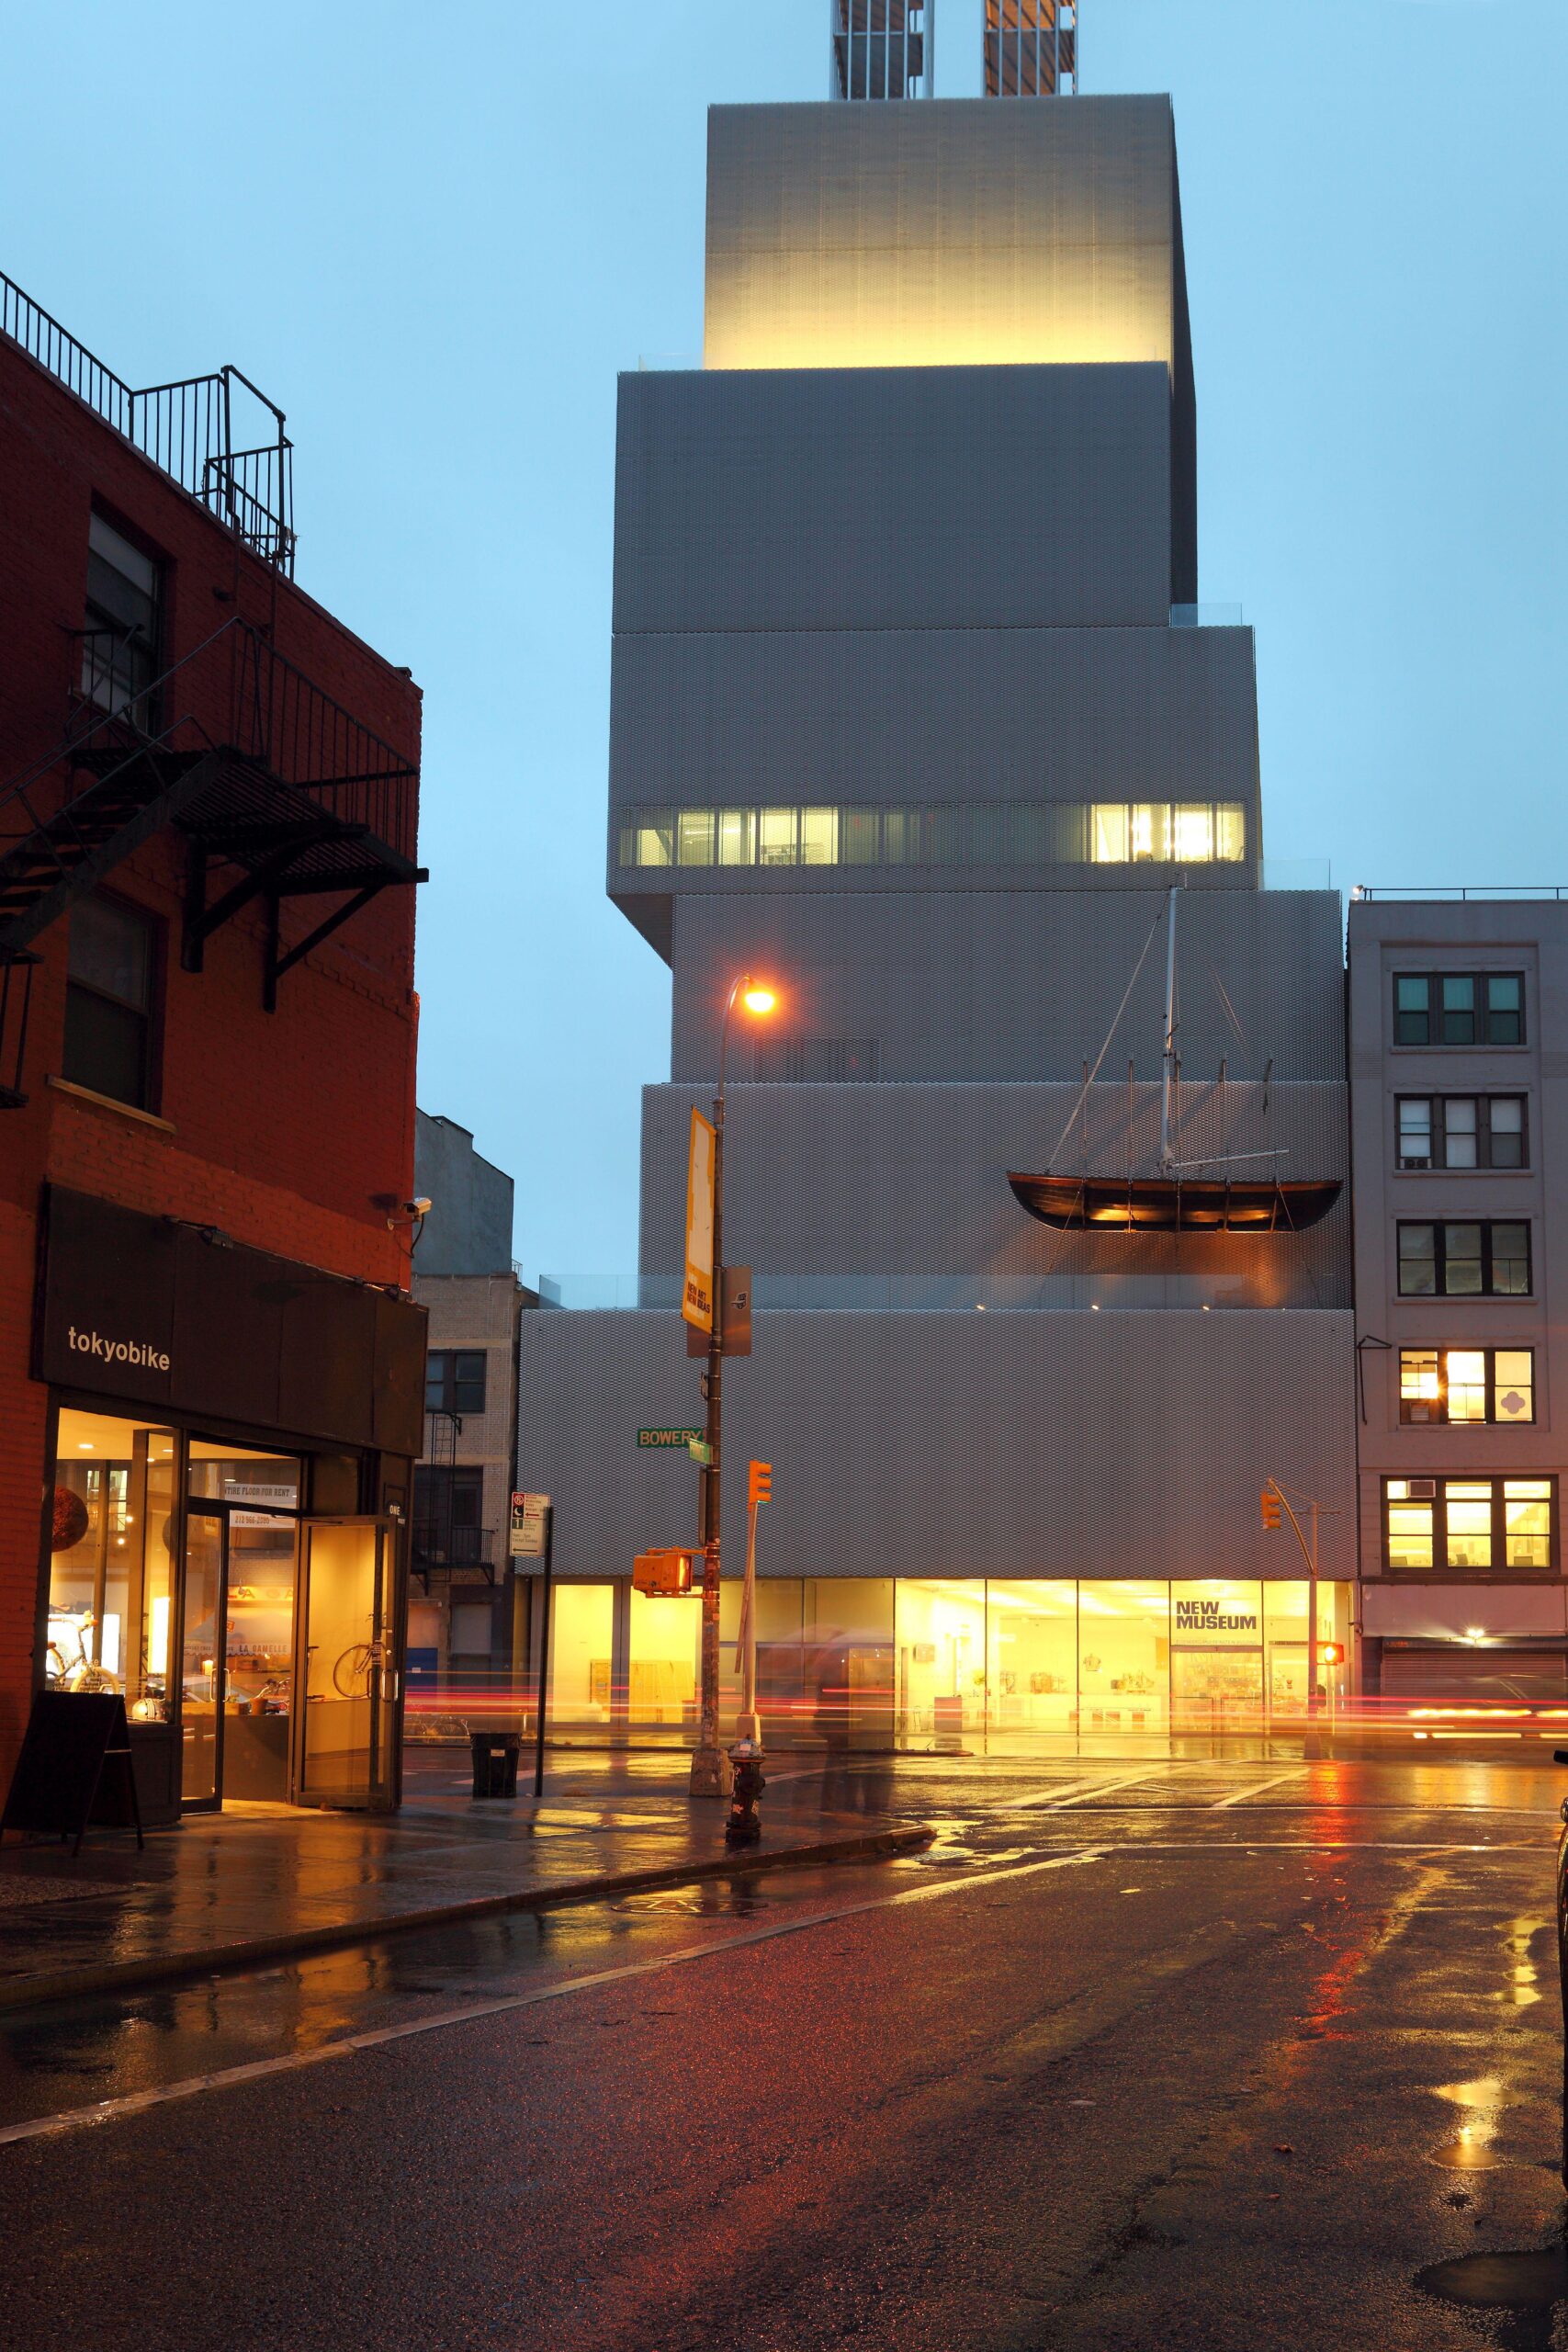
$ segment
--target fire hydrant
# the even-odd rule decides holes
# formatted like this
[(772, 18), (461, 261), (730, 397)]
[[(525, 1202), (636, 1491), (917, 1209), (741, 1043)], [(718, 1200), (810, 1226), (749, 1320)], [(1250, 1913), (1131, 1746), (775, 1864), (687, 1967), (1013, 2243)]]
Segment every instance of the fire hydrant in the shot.
[(726, 1844), (738, 1845), (759, 1841), (762, 1830), (756, 1804), (766, 1784), (762, 1770), (762, 1751), (760, 1742), (742, 1736), (728, 1750), (733, 1768), (730, 1808), (725, 1829)]

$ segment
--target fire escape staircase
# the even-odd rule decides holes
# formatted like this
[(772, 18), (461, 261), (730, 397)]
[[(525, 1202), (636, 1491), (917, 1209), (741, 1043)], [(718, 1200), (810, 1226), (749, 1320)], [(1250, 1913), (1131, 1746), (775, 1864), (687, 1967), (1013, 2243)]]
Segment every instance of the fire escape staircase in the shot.
[[(30, 944), (154, 834), (173, 825), (187, 844), (181, 967), (199, 973), (207, 940), (244, 908), (260, 899), (268, 918), (263, 1001), (273, 1011), (281, 978), (383, 890), (428, 878), (414, 861), (417, 769), (275, 650), (263, 631), (236, 617), (151, 684), (135, 681), (132, 645), (113, 631), (72, 632), (71, 718), (62, 742), (0, 794), (0, 989), (37, 961)], [(283, 902), (314, 898), (331, 902), (318, 922), (286, 946), (279, 921)], [(19, 1096), (19, 1052), (17, 1087), (0, 1087), (0, 1104)]]

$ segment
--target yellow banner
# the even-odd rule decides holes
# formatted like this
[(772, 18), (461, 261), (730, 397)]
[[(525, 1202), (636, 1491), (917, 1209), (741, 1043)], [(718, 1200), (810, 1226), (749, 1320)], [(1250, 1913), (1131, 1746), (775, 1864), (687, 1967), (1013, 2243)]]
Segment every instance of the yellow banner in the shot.
[(715, 1129), (708, 1120), (694, 1108), (691, 1126), (686, 1212), (685, 1273), (682, 1314), (686, 1321), (701, 1330), (711, 1331), (713, 1326), (714, 1282)]

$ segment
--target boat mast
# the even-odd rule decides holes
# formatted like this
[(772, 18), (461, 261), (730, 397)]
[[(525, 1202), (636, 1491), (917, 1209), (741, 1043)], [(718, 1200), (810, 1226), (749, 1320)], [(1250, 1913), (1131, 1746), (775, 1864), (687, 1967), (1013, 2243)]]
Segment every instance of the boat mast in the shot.
[(1174, 1163), (1171, 1132), (1171, 1115), (1176, 1061), (1176, 931), (1178, 884), (1171, 884), (1168, 899), (1168, 936), (1165, 1041), (1164, 1045), (1159, 1165), (1162, 1172), (1169, 1170)]

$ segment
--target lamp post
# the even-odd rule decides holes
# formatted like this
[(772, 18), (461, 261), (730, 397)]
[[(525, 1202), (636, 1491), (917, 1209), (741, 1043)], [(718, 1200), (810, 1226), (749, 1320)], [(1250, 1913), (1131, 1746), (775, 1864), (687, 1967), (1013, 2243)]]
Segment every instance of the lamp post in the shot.
[(699, 1474), (699, 1539), (705, 1549), (701, 1643), (701, 1694), (699, 1740), (692, 1758), (690, 1793), (722, 1798), (729, 1794), (729, 1765), (718, 1741), (720, 1541), (724, 1278), (724, 1193), (727, 1054), (729, 1025), (739, 1001), (752, 1016), (763, 1019), (774, 1011), (778, 1000), (773, 990), (743, 973), (733, 981), (726, 1000), (719, 1033), (716, 1092), (714, 1102), (714, 1164), (712, 1319), (704, 1380), (705, 1458)]

